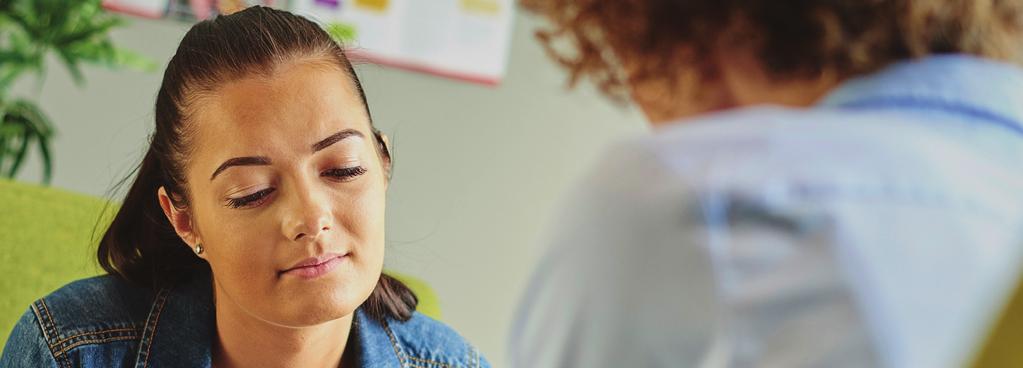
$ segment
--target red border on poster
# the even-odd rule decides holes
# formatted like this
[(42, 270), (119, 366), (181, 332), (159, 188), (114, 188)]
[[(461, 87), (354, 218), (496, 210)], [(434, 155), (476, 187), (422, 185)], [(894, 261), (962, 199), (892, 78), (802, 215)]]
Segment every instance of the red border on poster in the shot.
[(127, 14), (140, 17), (152, 19), (160, 19), (164, 18), (164, 13), (151, 13), (138, 8), (128, 6), (105, 0), (102, 2), (102, 6), (109, 11)]
[(477, 74), (460, 72), (448, 70), (416, 62), (409, 62), (380, 56), (367, 51), (356, 49), (350, 49), (346, 51), (355, 63), (362, 62), (367, 62), (410, 71), (423, 73), (472, 83), (492, 87), (497, 87), (501, 81), (499, 78)]

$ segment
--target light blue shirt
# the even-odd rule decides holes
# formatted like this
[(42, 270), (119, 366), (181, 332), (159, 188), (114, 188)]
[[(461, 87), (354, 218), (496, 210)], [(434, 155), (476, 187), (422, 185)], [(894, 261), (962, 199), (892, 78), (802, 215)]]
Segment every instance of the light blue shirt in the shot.
[(948, 55), (895, 64), (879, 72), (844, 83), (813, 108), (752, 107), (679, 122), (612, 148), (581, 183), (552, 231), (551, 246), (537, 268), (521, 304), (510, 342), (513, 367), (863, 367), (947, 367), (967, 364), (1020, 273), (1023, 240), (1023, 68), (968, 56)]

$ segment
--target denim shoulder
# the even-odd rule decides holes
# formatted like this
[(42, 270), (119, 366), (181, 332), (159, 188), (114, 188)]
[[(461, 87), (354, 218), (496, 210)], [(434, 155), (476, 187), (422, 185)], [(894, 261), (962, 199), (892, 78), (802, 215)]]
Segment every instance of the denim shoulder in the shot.
[(134, 287), (112, 276), (107, 275), (75, 281), (32, 303), (11, 332), (0, 360), (0, 368), (13, 367), (24, 367), (119, 366), (133, 361), (142, 327), (153, 299), (153, 293), (145, 289)]
[(478, 350), (452, 328), (416, 311), (408, 321), (399, 321), (391, 319), (381, 326), (372, 321), (375, 327), (382, 328), (403, 367), (460, 368), (490, 367), (490, 365)]

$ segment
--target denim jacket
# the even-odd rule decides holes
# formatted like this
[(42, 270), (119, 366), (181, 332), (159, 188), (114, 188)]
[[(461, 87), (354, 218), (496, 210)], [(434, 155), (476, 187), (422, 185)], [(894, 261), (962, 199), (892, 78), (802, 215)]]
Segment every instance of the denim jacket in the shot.
[[(209, 277), (200, 277), (176, 287), (154, 291), (130, 285), (112, 276), (107, 275), (73, 282), (34, 302), (13, 329), (0, 360), (1, 367), (210, 367), (212, 339), (215, 335), (215, 322)], [(356, 344), (357, 349), (347, 350), (357, 353), (362, 367), (490, 367), (486, 361), (475, 348), (449, 327), (417, 312), (406, 322), (391, 320), (381, 323), (358, 309), (354, 318), (349, 344)]]

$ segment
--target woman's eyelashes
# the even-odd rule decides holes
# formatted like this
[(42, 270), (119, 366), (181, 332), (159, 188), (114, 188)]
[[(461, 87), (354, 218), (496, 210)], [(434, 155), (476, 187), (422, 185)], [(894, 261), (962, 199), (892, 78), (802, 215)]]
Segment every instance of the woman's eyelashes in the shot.
[[(227, 198), (227, 206), (235, 209), (256, 207), (263, 203), (276, 189), (272, 187), (255, 192), (249, 195), (237, 198)], [(355, 166), (353, 167), (328, 169), (321, 172), (321, 176), (331, 178), (332, 180), (346, 182), (366, 173), (368, 170), (361, 166)]]
[(234, 208), (254, 207), (261, 203), (270, 194), (276, 189), (272, 188), (266, 188), (250, 195), (238, 198), (229, 198), (227, 202), (229, 207)]
[(347, 181), (355, 178), (366, 173), (367, 171), (364, 167), (360, 166), (352, 166), (354, 167), (337, 168), (326, 170), (321, 173), (322, 176), (329, 177), (341, 181)]

